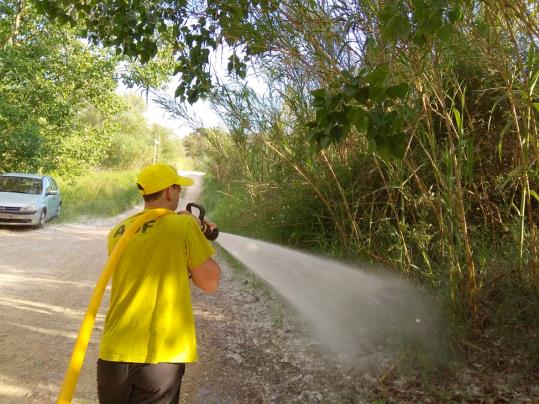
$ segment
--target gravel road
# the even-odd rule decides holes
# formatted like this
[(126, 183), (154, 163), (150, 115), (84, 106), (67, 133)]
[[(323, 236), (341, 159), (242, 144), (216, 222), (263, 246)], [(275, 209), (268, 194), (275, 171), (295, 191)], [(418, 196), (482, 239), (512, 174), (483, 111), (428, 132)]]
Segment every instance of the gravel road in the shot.
[[(91, 294), (106, 259), (106, 235), (112, 225), (133, 211), (105, 220), (90, 220), (68, 224), (50, 222), (41, 230), (0, 228), (0, 403), (50, 403), (56, 399), (79, 327)], [(239, 273), (228, 265), (223, 252), (216, 256), (224, 271), (220, 290), (210, 297), (192, 289), (193, 304), (196, 318), (200, 361), (188, 366), (182, 387), (182, 403), (312, 402), (327, 401), (361, 402), (367, 393), (360, 390), (351, 373), (339, 365), (327, 366), (328, 362), (313, 340), (303, 334), (300, 323), (276, 297), (247, 272)], [(96, 403), (95, 370), (98, 344), (108, 303), (108, 291), (101, 305), (77, 388), (74, 403)], [(195, 202), (199, 189), (193, 186), (183, 200)]]
[[(523, 381), (514, 388), (507, 387), (507, 377), (494, 369), (490, 373), (469, 368), (440, 375), (437, 388), (419, 375), (405, 377), (395, 371), (398, 362), (385, 362), (373, 353), (370, 366), (340, 364), (306, 331), (307, 327), (288, 305), (247, 270), (230, 265), (230, 257), (219, 248), (217, 258), (223, 273), (219, 291), (213, 295), (205, 295), (192, 287), (192, 298), (197, 327), (199, 362), (188, 365), (182, 386), (181, 403), (351, 403), (374, 402), (376, 398), (385, 397), (391, 402), (536, 402), (539, 392), (537, 384)], [(42, 230), (0, 228), (0, 404), (55, 402), (79, 327), (92, 292), (106, 259), (106, 236), (112, 225), (138, 209), (107, 220), (90, 219), (68, 224), (51, 222)], [(95, 368), (98, 344), (108, 303), (108, 291), (101, 305), (75, 395), (74, 403), (96, 403)], [(183, 203), (197, 200), (200, 185), (199, 181), (183, 198)]]

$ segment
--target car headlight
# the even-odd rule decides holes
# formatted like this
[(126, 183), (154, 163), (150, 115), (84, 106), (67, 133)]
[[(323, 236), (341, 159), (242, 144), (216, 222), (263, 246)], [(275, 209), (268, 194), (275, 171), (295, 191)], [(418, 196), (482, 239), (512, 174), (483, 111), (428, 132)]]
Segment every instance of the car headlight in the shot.
[(35, 204), (31, 204), (26, 206), (22, 208), (21, 207), (21, 211), (36, 211), (37, 209), (37, 205)]

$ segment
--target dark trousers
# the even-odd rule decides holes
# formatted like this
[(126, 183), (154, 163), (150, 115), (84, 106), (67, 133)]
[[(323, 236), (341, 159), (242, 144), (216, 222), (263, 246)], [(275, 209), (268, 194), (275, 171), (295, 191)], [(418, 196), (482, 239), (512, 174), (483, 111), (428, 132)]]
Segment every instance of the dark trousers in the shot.
[(185, 363), (160, 363), (154, 364), (119, 362), (113, 362), (99, 359), (97, 363), (97, 375), (98, 399), (101, 404), (141, 404), (146, 403), (175, 404), (179, 403), (181, 381), (185, 371)]

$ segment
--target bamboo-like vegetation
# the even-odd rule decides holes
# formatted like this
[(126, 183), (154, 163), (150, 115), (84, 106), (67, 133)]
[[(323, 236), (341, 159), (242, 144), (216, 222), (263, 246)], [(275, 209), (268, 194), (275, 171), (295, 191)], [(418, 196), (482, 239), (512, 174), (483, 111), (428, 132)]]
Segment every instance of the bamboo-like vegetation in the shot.
[[(538, 288), (537, 250), (538, 157), (539, 77), (539, 6), (532, 1), (386, 1), (285, 1), (274, 16), (259, 15), (258, 25), (272, 50), (252, 66), (270, 84), (264, 97), (241, 86), (221, 88), (213, 97), (213, 106), (226, 116), (229, 134), (207, 129), (200, 132), (208, 140), (207, 169), (226, 189), (218, 201), (222, 218), (237, 230), (306, 248), (313, 248), (344, 256), (367, 256), (402, 271), (405, 275), (447, 290), (455, 307), (479, 328), (486, 318), (481, 307), (482, 291), (491, 287), (501, 275)], [(405, 98), (373, 102), (361, 107), (366, 115), (380, 107), (379, 116), (402, 115), (404, 139), (402, 156), (388, 156), (379, 138), (373, 139), (361, 124), (351, 125), (348, 131), (322, 143), (314, 142), (308, 123), (316, 118), (311, 93), (320, 88), (340, 102), (329, 119), (349, 107), (346, 91), (361, 85), (353, 77), (367, 77), (380, 66), (387, 66), (389, 74), (379, 86), (406, 83), (410, 89)], [(250, 219), (233, 213), (241, 206), (242, 215), (249, 208), (257, 211)], [(230, 197), (232, 188), (250, 196), (244, 200)], [(187, 140), (194, 151), (196, 139)], [(419, 7), (426, 7), (419, 17)]]

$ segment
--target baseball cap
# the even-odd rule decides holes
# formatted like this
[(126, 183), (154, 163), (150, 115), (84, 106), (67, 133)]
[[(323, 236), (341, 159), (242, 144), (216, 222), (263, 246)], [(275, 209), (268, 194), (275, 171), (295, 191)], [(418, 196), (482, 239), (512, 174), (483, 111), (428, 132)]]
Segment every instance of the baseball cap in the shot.
[(154, 164), (149, 165), (143, 168), (139, 174), (137, 180), (137, 186), (141, 195), (147, 195), (152, 194), (167, 188), (174, 184), (182, 186), (188, 186), (193, 185), (194, 182), (191, 178), (179, 176), (175, 168), (168, 164), (159, 162)]

